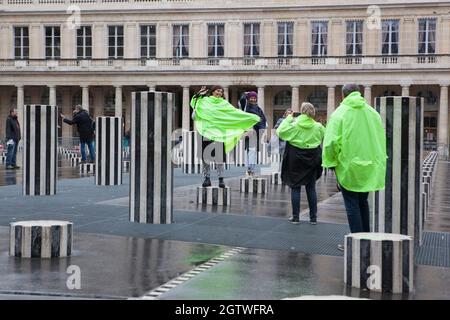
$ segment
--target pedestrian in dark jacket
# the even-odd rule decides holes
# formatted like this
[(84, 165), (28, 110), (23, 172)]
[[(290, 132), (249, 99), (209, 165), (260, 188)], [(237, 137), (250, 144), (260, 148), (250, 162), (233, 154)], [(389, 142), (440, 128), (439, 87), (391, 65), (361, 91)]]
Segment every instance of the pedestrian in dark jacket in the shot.
[(10, 109), (9, 115), (6, 121), (6, 134), (7, 148), (6, 165), (6, 169), (17, 169), (21, 168), (16, 164), (16, 159), (18, 144), (21, 139), (20, 125), (18, 120), (17, 113), (17, 109)]
[(295, 118), (289, 114), (280, 125), (276, 132), (279, 137), (286, 142), (286, 147), (282, 163), (282, 170), (281, 174), (283, 183), (287, 184), (291, 189), (291, 199), (293, 214), (290, 221), (295, 224), (299, 224), (300, 202), (300, 195), (301, 185), (305, 186), (310, 212), (310, 223), (314, 225), (317, 223), (317, 197), (315, 187), (316, 180), (321, 176), (322, 170), (321, 145), (325, 132), (325, 128), (319, 123), (314, 121), (315, 111), (314, 106), (309, 103), (303, 103), (301, 107), (301, 115)]
[(253, 130), (249, 131), (246, 135), (245, 142), (245, 149), (247, 152), (246, 162), (247, 172), (248, 176), (253, 176), (255, 171), (257, 160), (257, 154), (259, 151), (260, 141), (263, 131), (267, 127), (267, 123), (266, 118), (262, 109), (258, 106), (257, 101), (258, 97), (256, 92), (252, 91), (251, 92), (247, 92), (242, 95), (238, 103), (241, 109), (246, 112), (255, 114), (259, 116), (261, 121), (254, 125)]
[(86, 154), (85, 147), (87, 144), (89, 151), (90, 159), (92, 163), (95, 161), (94, 136), (94, 132), (93, 121), (90, 117), (87, 111), (83, 109), (80, 105), (76, 105), (74, 111), (72, 120), (68, 119), (62, 114), (61, 115), (64, 122), (70, 125), (76, 124), (79, 134), (80, 139), (81, 161), (82, 163), (86, 163)]

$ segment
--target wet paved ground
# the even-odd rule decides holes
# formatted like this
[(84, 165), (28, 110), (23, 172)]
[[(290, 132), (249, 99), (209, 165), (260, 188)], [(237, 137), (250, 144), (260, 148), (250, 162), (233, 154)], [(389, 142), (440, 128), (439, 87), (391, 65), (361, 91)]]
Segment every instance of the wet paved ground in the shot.
[[(287, 188), (273, 185), (267, 197), (239, 194), (238, 178), (243, 172), (242, 167), (226, 171), (226, 182), (233, 188), (232, 205), (228, 208), (195, 205), (195, 184), (200, 183), (201, 177), (182, 175), (178, 168), (175, 172), (175, 223), (171, 225), (142, 225), (128, 222), (128, 174), (124, 179), (124, 185), (113, 187), (95, 187), (93, 177), (81, 178), (76, 168), (71, 168), (66, 160), (62, 160), (57, 195), (52, 197), (22, 197), (21, 192), (21, 172), (0, 170), (0, 185), (9, 185), (0, 188), (0, 226), (0, 262), (0, 299), (45, 297), (54, 298), (117, 298), (138, 297), (191, 269), (197, 264), (217, 256), (233, 246), (248, 248), (161, 295), (160, 299), (280, 299), (302, 295), (345, 295), (378, 299), (450, 299), (450, 268), (435, 267), (418, 264), (416, 268), (416, 292), (408, 296), (381, 296), (353, 289), (348, 291), (343, 284), (343, 257), (336, 247), (348, 230), (346, 218), (341, 196), (337, 194), (333, 175), (324, 176), (318, 181), (317, 188), (319, 202), (319, 224), (315, 226), (304, 223), (297, 226), (289, 224), (285, 219), (290, 216), (290, 194)], [(18, 259), (7, 256), (8, 226), (11, 221), (56, 218), (74, 221), (74, 240), (75, 254), (71, 258), (48, 261)], [(450, 232), (450, 185), (448, 175), (450, 163), (440, 162), (426, 230)], [(82, 273), (82, 290), (68, 290), (65, 282), (68, 276), (65, 272), (69, 264), (79, 265)], [(448, 251), (447, 240), (436, 246), (435, 238), (447, 239), (447, 233), (427, 233), (434, 247), (424, 249), (435, 254)], [(302, 220), (308, 220), (306, 197), (302, 189)], [(420, 262), (427, 260), (422, 256)]]

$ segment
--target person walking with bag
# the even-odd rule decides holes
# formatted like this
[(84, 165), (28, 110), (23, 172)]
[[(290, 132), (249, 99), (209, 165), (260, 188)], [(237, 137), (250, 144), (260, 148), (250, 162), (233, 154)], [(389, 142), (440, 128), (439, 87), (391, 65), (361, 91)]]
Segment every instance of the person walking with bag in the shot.
[(315, 112), (314, 106), (310, 103), (305, 102), (301, 106), (301, 115), (295, 118), (293, 116), (292, 111), (287, 112), (287, 116), (281, 123), (276, 132), (279, 138), (285, 141), (286, 145), (282, 162), (282, 166), (281, 177), (283, 182), (291, 188), (292, 217), (288, 220), (294, 224), (299, 224), (301, 186), (305, 186), (309, 208), (310, 224), (317, 225), (317, 198), (315, 186), (317, 179), (322, 175), (321, 158), (322, 151), (320, 146), (326, 129), (319, 123), (314, 120)]

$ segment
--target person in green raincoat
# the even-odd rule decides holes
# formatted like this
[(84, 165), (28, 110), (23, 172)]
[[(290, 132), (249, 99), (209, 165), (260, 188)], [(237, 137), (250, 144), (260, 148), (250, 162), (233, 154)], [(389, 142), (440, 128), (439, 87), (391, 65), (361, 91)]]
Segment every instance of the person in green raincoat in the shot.
[(322, 172), (321, 161), (321, 155), (322, 151), (320, 146), (324, 136), (325, 128), (319, 123), (314, 120), (315, 112), (315, 107), (310, 103), (304, 102), (300, 110), (301, 114), (294, 119), (292, 111), (288, 112), (286, 117), (277, 128), (276, 133), (280, 139), (286, 142), (282, 163), (281, 176), (283, 182), (291, 188), (292, 217), (288, 220), (294, 224), (299, 224), (300, 202), (301, 186), (305, 186), (309, 206), (310, 222), (313, 226), (317, 224), (317, 198), (315, 186), (316, 180), (320, 177)]
[(236, 108), (223, 98), (224, 91), (221, 86), (213, 86), (210, 88), (202, 87), (200, 91), (192, 97), (190, 105), (194, 109), (192, 116), (198, 133), (203, 137), (202, 146), (202, 171), (204, 179), (202, 186), (205, 187), (211, 186), (210, 173), (210, 163), (215, 162), (218, 173), (219, 181), (219, 187), (224, 188), (223, 174), (224, 164), (226, 157), (226, 153), (230, 152), (236, 145), (246, 131), (252, 129), (254, 125), (260, 121), (260, 117), (254, 114), (247, 113)]
[[(323, 167), (330, 168), (335, 171), (338, 185), (342, 193), (351, 232), (370, 232), (369, 217), (368, 192), (384, 189), (385, 185), (386, 159), (386, 136), (379, 113), (371, 107), (361, 95), (359, 86), (355, 84), (347, 84), (342, 87), (343, 100), (340, 105), (331, 115), (326, 129), (323, 146), (322, 163)], [(342, 245), (338, 248), (342, 250)]]

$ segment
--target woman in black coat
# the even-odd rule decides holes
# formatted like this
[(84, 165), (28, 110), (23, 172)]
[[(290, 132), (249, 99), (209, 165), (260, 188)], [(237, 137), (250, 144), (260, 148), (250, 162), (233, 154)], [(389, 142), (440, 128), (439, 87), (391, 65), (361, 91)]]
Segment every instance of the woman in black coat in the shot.
[(281, 177), (283, 182), (291, 187), (291, 200), (293, 212), (292, 217), (290, 221), (295, 224), (299, 224), (300, 202), (300, 194), (301, 186), (305, 186), (310, 212), (310, 223), (314, 225), (317, 223), (317, 197), (315, 187), (316, 180), (320, 177), (322, 172), (321, 161), (321, 144), (324, 136), (325, 128), (319, 123), (314, 120), (315, 110), (313, 105), (309, 103), (303, 103), (301, 107), (301, 115), (295, 118), (291, 114), (281, 123), (276, 132), (279, 138), (287, 142), (283, 158)]

